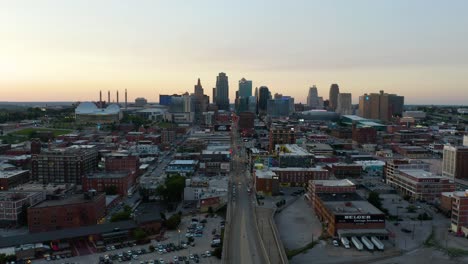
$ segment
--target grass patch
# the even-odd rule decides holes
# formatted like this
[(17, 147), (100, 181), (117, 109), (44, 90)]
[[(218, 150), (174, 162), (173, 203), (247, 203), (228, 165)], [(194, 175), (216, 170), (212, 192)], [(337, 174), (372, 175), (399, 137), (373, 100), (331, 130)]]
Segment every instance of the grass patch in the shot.
[(299, 254), (307, 252), (308, 250), (312, 248), (317, 244), (318, 244), (318, 241), (312, 241), (303, 247), (295, 249), (289, 250), (290, 249), (286, 249), (286, 254), (288, 259), (292, 259), (295, 256)]
[(423, 246), (429, 247), (433, 247), (438, 246), (438, 244), (436, 240), (435, 241), (435, 236), (434, 229), (432, 229), (430, 236), (425, 240), (423, 244), (425, 245)]
[(29, 136), (35, 133), (40, 132), (52, 132), (54, 136), (58, 136), (72, 132), (72, 130), (60, 129), (39, 128), (38, 128), (27, 128), (20, 130), (12, 133), (10, 133), (14, 135), (25, 136)]
[(174, 124), (169, 122), (159, 122), (158, 124), (157, 122), (157, 126), (161, 128), (169, 128), (173, 127)]

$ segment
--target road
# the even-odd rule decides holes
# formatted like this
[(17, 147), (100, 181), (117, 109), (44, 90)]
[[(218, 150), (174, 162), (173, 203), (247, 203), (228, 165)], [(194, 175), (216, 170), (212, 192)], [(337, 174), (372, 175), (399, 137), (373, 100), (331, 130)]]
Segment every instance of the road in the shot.
[[(235, 129), (233, 129), (233, 139), (232, 144), (233, 150), (233, 158), (231, 174), (231, 181), (232, 183), (230, 187), (231, 191), (231, 209), (232, 209), (230, 225), (230, 235), (228, 247), (228, 263), (267, 263), (258, 234), (257, 226), (254, 219), (253, 204), (253, 198), (247, 191), (247, 186), (251, 186), (250, 181), (246, 176), (245, 170), (246, 168), (244, 161), (245, 154), (243, 149), (238, 150), (238, 146), (240, 146), (240, 142)], [(236, 196), (232, 195), (232, 184), (235, 184)]]

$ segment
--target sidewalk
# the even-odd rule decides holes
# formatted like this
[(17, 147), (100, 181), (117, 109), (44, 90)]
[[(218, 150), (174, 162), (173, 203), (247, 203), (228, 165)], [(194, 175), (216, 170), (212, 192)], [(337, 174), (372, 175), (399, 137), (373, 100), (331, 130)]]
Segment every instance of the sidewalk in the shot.
[[(271, 264), (281, 263), (285, 263), (283, 261), (287, 263), (287, 259), (284, 254), (282, 259), (280, 250), (284, 251), (284, 247), (282, 246), (280, 238), (277, 234), (278, 232), (275, 233), (276, 227), (273, 218), (274, 209), (269, 208), (255, 207), (255, 213), (257, 217), (257, 224), (259, 232), (267, 253)], [(280, 243), (281, 250), (276, 243), (277, 239)]]

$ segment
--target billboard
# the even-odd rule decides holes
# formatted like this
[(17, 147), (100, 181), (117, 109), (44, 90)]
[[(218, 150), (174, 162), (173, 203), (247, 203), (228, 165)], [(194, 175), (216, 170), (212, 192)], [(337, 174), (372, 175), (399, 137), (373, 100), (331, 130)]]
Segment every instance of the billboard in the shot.
[(231, 131), (231, 125), (215, 125), (214, 128), (215, 131)]
[(385, 223), (385, 215), (336, 215), (335, 218), (335, 222), (338, 223), (344, 223), (359, 224), (380, 223)]

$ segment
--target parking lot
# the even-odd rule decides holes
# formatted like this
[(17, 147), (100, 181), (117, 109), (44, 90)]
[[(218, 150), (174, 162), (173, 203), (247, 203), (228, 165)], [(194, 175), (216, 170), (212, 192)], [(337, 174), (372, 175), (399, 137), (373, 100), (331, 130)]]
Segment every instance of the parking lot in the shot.
[[(212, 264), (221, 263), (221, 260), (213, 256), (213, 249), (212, 244), (213, 240), (219, 239), (223, 220), (220, 216), (208, 217), (204, 214), (197, 214), (199, 215), (183, 217), (178, 230), (166, 232), (164, 240), (160, 241), (153, 241), (149, 244), (141, 245), (136, 245), (132, 244), (128, 247), (118, 249), (109, 248), (110, 250), (103, 253), (73, 257), (65, 259), (51, 260), (36, 260), (32, 263), (81, 263), (85, 264), (92, 263), (132, 263), (143, 263), (147, 264), (158, 263), (177, 263), (181, 264), (198, 263), (208, 263)], [(189, 237), (193, 237), (193, 243), (189, 243)], [(152, 247), (150, 248), (151, 244), (155, 250), (151, 251)]]

